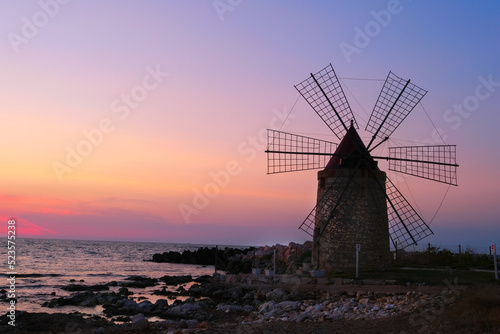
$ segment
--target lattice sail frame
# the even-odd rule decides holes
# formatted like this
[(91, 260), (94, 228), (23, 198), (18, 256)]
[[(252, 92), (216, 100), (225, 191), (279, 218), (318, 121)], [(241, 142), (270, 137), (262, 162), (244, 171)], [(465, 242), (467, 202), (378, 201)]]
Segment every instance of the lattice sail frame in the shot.
[(324, 168), (337, 148), (337, 144), (332, 142), (321, 140), (314, 138), (268, 129), (267, 132), (268, 147), (267, 151), (268, 165), (267, 173), (270, 174), (297, 171)]
[[(334, 190), (337, 189), (345, 189), (348, 187), (352, 187), (356, 190), (355, 184), (353, 184), (352, 179), (344, 178), (337, 178), (330, 185), (319, 200), (317, 204), (298, 228), (302, 230), (314, 238), (314, 231), (317, 221), (322, 222), (321, 233), (328, 228), (335, 228), (335, 222), (341, 219), (345, 219), (349, 220), (350, 214), (356, 206), (356, 199), (357, 191), (352, 191), (344, 192), (344, 194), (340, 194)], [(345, 209), (343, 211), (337, 210), (338, 206)], [(332, 209), (331, 205), (335, 202), (336, 204)], [(342, 195), (347, 194), (346, 197)]]
[(386, 195), (388, 199), (388, 210), (389, 234), (392, 242), (396, 249), (403, 249), (408, 247), (433, 234), (432, 230), (428, 226), (390, 180), (388, 177), (386, 180)]
[(334, 70), (331, 64), (318, 72), (295, 86), (297, 90), (338, 138), (341, 140), (347, 129), (345, 125), (353, 121), (355, 128), (358, 128), (355, 118)]
[(389, 170), (403, 173), (456, 186), (457, 182), (456, 145), (434, 145), (432, 146), (417, 146), (395, 147), (389, 147)]
[[(388, 215), (389, 235), (391, 241), (395, 249), (404, 249), (412, 245), (416, 245), (421, 240), (433, 234), (432, 230), (423, 220), (416, 211), (388, 178), (385, 183), (386, 187), (387, 215)], [(314, 230), (316, 226), (316, 222), (321, 222), (321, 234), (327, 229), (331, 228), (335, 229), (338, 221), (348, 222), (351, 213), (356, 207), (356, 198), (357, 192), (353, 191), (343, 191), (349, 195), (344, 196), (340, 195), (335, 189), (344, 189), (348, 187), (354, 187), (356, 190), (356, 182), (344, 179), (336, 179), (325, 192), (316, 205), (298, 228), (302, 230), (314, 238)], [(344, 209), (339, 211), (339, 207)], [(331, 207), (334, 202), (335, 206)]]
[[(413, 84), (408, 80), (402, 79), (390, 71), (377, 100), (369, 120), (366, 126), (365, 130), (383, 139), (389, 137), (420, 101), (424, 96), (428, 92)], [(390, 118), (388, 117), (390, 112)]]

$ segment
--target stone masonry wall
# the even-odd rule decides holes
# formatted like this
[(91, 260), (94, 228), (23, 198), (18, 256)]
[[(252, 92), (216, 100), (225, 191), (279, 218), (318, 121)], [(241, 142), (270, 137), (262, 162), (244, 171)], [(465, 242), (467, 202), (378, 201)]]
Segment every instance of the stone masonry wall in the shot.
[[(386, 176), (384, 172), (364, 169), (359, 169), (347, 188), (346, 186), (353, 169), (339, 168), (340, 169), (325, 170), (318, 173), (319, 186), (318, 191), (318, 203), (331, 184), (335, 183), (328, 196), (328, 206), (325, 202), (322, 208), (317, 209), (325, 211), (316, 213), (315, 232), (313, 244), (313, 258), (315, 263), (328, 274), (355, 272), (356, 254), (356, 244), (360, 244), (359, 267), (360, 271), (387, 269), (390, 265), (389, 232), (388, 228), (387, 207), (385, 195), (385, 182)], [(342, 196), (334, 215), (325, 229), (326, 219), (340, 196)], [(341, 194), (345, 188), (348, 190)], [(376, 174), (377, 180), (372, 174)]]

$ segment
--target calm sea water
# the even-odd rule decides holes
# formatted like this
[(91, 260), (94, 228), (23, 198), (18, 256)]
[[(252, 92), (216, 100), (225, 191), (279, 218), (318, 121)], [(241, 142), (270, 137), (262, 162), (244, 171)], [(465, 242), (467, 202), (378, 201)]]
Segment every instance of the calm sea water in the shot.
[[(201, 247), (213, 247), (213, 245), (202, 245), (132, 242), (23, 239), (16, 239), (16, 272), (15, 293), (18, 301), (15, 309), (31, 312), (56, 312), (67, 313), (77, 311), (89, 314), (101, 314), (102, 306), (87, 308), (68, 306), (52, 309), (41, 306), (43, 302), (59, 297), (72, 295), (60, 287), (70, 284), (83, 284), (87, 285), (104, 284), (113, 281), (122, 281), (133, 275), (139, 275), (154, 278), (159, 278), (165, 275), (191, 275), (195, 278), (204, 275), (212, 275), (214, 271), (214, 266), (191, 265), (149, 262), (153, 254), (174, 251), (195, 250)], [(154, 303), (158, 299), (166, 296), (152, 296), (151, 291), (160, 289), (165, 285), (161, 284), (157, 286), (143, 289), (129, 288), (134, 293), (133, 298), (144, 297)], [(0, 287), (8, 290), (6, 274), (8, 272), (6, 247), (2, 247), (3, 267), (1, 271), (3, 281)], [(110, 291), (117, 291), (119, 287), (110, 287)]]

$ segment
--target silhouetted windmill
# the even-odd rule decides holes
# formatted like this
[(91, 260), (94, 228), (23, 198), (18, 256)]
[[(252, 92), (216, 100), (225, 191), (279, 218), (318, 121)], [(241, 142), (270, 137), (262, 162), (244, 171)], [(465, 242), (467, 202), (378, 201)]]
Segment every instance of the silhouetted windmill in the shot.
[(377, 160), (389, 160), (389, 170), (457, 186), (456, 145), (445, 145), (389, 147), (388, 156), (373, 156), (370, 152), (386, 141), (419, 102), (427, 92), (412, 83), (389, 72), (365, 129), (374, 135), (366, 147), (356, 131), (357, 123), (331, 64), (294, 86), (341, 142), (337, 144), (322, 140), (274, 130), (268, 130), (268, 174), (323, 168), (318, 174), (318, 189), (317, 204), (299, 227), (313, 237), (313, 259), (317, 266), (330, 272), (339, 272), (354, 269), (355, 245), (361, 245), (364, 250), (360, 259), (360, 267), (367, 270), (387, 268), (390, 264), (390, 242), (398, 249), (403, 249), (434, 233), (394, 185), (378, 167)]

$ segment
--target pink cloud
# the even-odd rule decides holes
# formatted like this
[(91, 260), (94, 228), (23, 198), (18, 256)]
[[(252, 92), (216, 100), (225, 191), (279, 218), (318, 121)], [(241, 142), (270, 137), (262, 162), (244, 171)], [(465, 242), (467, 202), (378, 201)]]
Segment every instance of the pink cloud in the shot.
[(15, 217), (0, 216), (0, 218), (4, 223), (5, 228), (3, 233), (7, 234), (7, 222), (10, 220), (16, 220), (15, 229), (16, 233), (16, 237), (52, 236), (56, 234), (56, 232), (52, 230), (38, 225), (25, 218)]

